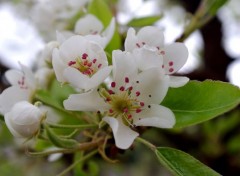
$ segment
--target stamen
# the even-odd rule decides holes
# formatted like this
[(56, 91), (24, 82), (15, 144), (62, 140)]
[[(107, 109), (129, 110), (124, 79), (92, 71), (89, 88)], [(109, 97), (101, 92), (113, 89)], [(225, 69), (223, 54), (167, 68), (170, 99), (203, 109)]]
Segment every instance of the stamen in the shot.
[(122, 85), (119, 89), (120, 91), (124, 91), (125, 89)]
[(171, 68), (170, 67), (169, 72), (173, 72), (174, 70), (175, 69)]
[(126, 108), (122, 111), (126, 113), (128, 112), (128, 109)]
[(169, 63), (169, 66), (173, 66), (173, 62), (171, 60)]
[(139, 96), (140, 94), (140, 92), (138, 90), (136, 93), (136, 96)]
[(98, 67), (99, 68), (103, 65), (101, 64), (99, 64)]
[(113, 88), (116, 86), (116, 82), (112, 82), (111, 85), (112, 89)]
[(95, 64), (97, 60), (96, 57), (95, 60), (94, 58), (92, 62)]
[(126, 117), (129, 119), (133, 118), (132, 117), (132, 115), (130, 114)]
[(82, 59), (86, 59), (88, 56), (89, 55), (85, 53), (83, 54), (82, 55)]
[(72, 66), (72, 65), (76, 64), (76, 61), (70, 61), (69, 63), (68, 61), (68, 66)]
[(144, 102), (140, 102), (140, 106), (144, 106), (145, 105)]
[(140, 113), (142, 111), (139, 107), (137, 110), (136, 108), (136, 113)]
[(129, 83), (129, 78), (127, 77), (125, 77), (125, 83)]

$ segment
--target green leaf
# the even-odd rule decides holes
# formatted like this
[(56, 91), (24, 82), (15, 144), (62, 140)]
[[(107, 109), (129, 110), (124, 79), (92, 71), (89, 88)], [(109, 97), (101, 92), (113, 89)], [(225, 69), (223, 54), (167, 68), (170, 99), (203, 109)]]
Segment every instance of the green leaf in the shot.
[(88, 12), (94, 15), (103, 23), (104, 27), (107, 27), (113, 16), (111, 11), (107, 4), (102, 0), (92, 0), (89, 4), (88, 8)]
[(151, 25), (152, 25), (163, 17), (162, 15), (157, 15), (153, 16), (149, 16), (145, 17), (137, 18), (132, 19), (131, 21), (127, 23), (127, 26), (138, 27), (146, 26)]
[(155, 151), (156, 154), (159, 160), (165, 167), (169, 169), (169, 170), (173, 175), (178, 176), (188, 176), (192, 175), (197, 176), (220, 176), (220, 174), (219, 174), (193, 157), (190, 155), (182, 151), (176, 149), (164, 147), (158, 147)]
[(182, 87), (178, 88), (171, 88), (167, 95), (162, 103), (162, 105), (167, 107), (171, 109), (174, 113), (176, 117), (176, 121), (175, 128), (180, 128), (200, 123), (211, 119), (232, 109), (237, 106), (240, 102), (240, 90), (239, 88), (228, 83), (223, 83), (225, 82), (206, 80), (208, 81), (201, 82), (195, 81), (191, 81), (186, 85)]

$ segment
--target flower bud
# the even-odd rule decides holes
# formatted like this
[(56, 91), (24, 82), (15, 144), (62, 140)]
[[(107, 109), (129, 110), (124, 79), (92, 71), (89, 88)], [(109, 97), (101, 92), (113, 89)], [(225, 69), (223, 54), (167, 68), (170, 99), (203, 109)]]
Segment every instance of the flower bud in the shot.
[(22, 101), (17, 103), (13, 106), (13, 107), (10, 112), (8, 112), (5, 116), (5, 122), (7, 126), (10, 131), (15, 137), (28, 138), (32, 137), (37, 134), (38, 131), (40, 127), (40, 124), (42, 120), (45, 116), (45, 113), (44, 113), (37, 107), (33, 105), (26, 101)]

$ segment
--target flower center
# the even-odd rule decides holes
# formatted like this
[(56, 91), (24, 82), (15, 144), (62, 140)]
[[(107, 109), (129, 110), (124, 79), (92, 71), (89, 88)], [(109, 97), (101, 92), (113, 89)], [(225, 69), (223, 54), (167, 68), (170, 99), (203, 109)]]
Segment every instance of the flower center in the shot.
[[(138, 100), (138, 98), (141, 94), (139, 91), (135, 91), (132, 86), (120, 85), (117, 90), (116, 82), (112, 82), (111, 84), (111, 88), (107, 89), (103, 88), (99, 89), (99, 93), (102, 98), (104, 98), (105, 102), (109, 104), (111, 106), (110, 107), (107, 113), (109, 116), (117, 118), (117, 117), (121, 116), (125, 124), (133, 126), (133, 120), (132, 118), (134, 113), (139, 113), (143, 110), (145, 103)], [(129, 83), (129, 78), (125, 77), (125, 83)]]
[(68, 62), (68, 66), (75, 68), (85, 75), (89, 76), (90, 77), (96, 73), (98, 69), (100, 69), (102, 65), (103, 64), (98, 63), (97, 59), (96, 58), (92, 59), (90, 59), (87, 53), (83, 53), (81, 57), (79, 56), (75, 59)]

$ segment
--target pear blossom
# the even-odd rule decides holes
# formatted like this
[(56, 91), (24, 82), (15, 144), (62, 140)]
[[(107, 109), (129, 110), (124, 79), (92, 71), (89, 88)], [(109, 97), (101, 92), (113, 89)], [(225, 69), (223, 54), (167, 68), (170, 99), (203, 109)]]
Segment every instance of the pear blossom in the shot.
[(104, 27), (101, 21), (91, 14), (88, 14), (83, 17), (79, 19), (76, 23), (74, 31), (76, 35), (77, 34), (84, 36), (88, 39), (92, 41), (94, 41), (100, 45), (101, 45), (104, 49), (111, 39), (114, 33), (115, 29), (115, 18), (112, 18), (107, 28), (104, 30), (103, 31)]
[(32, 137), (37, 134), (40, 128), (41, 121), (45, 118), (45, 113), (41, 111), (40, 110), (39, 108), (33, 105), (26, 101), (22, 101), (17, 103), (13, 106), (13, 107), (10, 112), (6, 113), (4, 117), (5, 118), (5, 122), (8, 128), (12, 134), (16, 137), (24, 138), (28, 138)]
[(69, 19), (73, 18), (75, 15), (84, 10), (84, 6), (90, 1), (88, 0), (80, 0), (82, 1), (76, 0), (43, 0), (45, 1), (41, 1), (35, 2), (35, 3), (31, 11), (31, 14), (32, 20), (37, 27), (37, 28), (40, 32), (45, 37), (47, 41), (54, 38), (55, 31), (56, 29), (60, 30), (64, 30), (69, 24)]
[[(125, 50), (129, 52), (135, 52), (138, 56), (136, 61), (138, 65), (140, 70), (144, 70), (153, 67), (162, 67), (164, 70), (166, 75), (170, 75), (170, 81), (169, 83), (170, 87), (179, 87), (185, 85), (189, 80), (189, 78), (181, 76), (171, 76), (175, 73), (186, 63), (188, 56), (188, 51), (186, 47), (183, 43), (178, 43), (178, 42), (165, 46), (164, 45), (164, 36), (162, 31), (156, 27), (151, 26), (147, 26), (140, 29), (137, 34), (133, 28), (128, 29), (127, 36), (125, 42)], [(161, 65), (156, 65), (157, 60), (153, 62), (149, 61), (148, 56), (153, 54), (155, 53), (162, 57), (158, 57), (160, 58), (154, 57), (157, 59), (162, 59), (163, 61)]]
[(170, 128), (174, 126), (175, 122), (175, 116), (171, 110), (163, 106), (159, 105), (167, 93), (169, 81), (169, 77), (166, 77), (162, 68), (155, 67), (139, 72), (134, 59), (133, 60), (134, 54), (117, 50), (118, 51), (113, 51), (113, 79), (107, 88), (99, 87), (88, 92), (80, 94), (71, 94), (68, 99), (64, 101), (64, 106), (66, 110), (81, 111), (95, 111), (103, 114), (103, 120), (111, 127), (117, 148), (126, 149), (130, 147), (136, 137), (139, 135), (136, 130), (136, 126), (149, 126), (161, 128)]
[(5, 74), (5, 76), (7, 80), (11, 85), (11, 86), (3, 91), (0, 95), (0, 113), (3, 114), (9, 112), (13, 105), (18, 102), (26, 100), (26, 101), (30, 101), (34, 92), (35, 92), (37, 83), (31, 70), (27, 67), (21, 64), (20, 65), (23, 71), (21, 71), (14, 69), (8, 70)]
[(89, 40), (98, 44), (102, 47), (105, 48), (110, 41), (114, 33), (115, 29), (115, 18), (112, 18), (112, 19), (106, 29), (104, 29), (104, 27), (102, 23), (98, 18), (91, 14), (87, 14), (79, 19), (75, 24), (74, 33), (70, 31), (65, 31), (57, 32), (57, 41), (61, 43), (63, 42), (70, 37), (74, 35), (79, 35), (83, 36)]
[(96, 87), (104, 81), (108, 76), (112, 69), (110, 65), (109, 67), (106, 55), (104, 51), (98, 44), (94, 43), (79, 35), (76, 35), (71, 37), (61, 44), (59, 48), (55, 48), (53, 52), (52, 64), (58, 81), (64, 83), (70, 83), (73, 87), (87, 91)]

